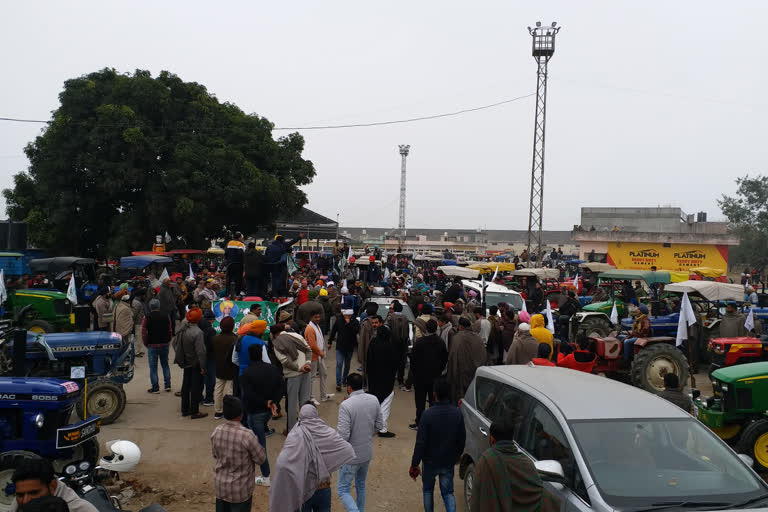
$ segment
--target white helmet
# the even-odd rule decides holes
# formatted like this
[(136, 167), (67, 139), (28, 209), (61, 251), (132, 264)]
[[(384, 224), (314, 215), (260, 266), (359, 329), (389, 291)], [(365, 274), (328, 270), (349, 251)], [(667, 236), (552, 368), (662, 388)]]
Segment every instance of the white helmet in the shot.
[(141, 457), (141, 451), (137, 445), (129, 441), (123, 440), (113, 440), (106, 443), (106, 447), (108, 454), (102, 457), (99, 464), (104, 469), (117, 472), (131, 472), (139, 462)]

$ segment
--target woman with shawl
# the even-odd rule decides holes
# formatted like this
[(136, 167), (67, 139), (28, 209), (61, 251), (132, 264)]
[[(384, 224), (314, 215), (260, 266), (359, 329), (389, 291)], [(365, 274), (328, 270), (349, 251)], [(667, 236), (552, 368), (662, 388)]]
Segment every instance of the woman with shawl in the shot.
[(270, 488), (270, 512), (311, 512), (331, 509), (331, 474), (336, 471), (344, 464), (354, 459), (355, 453), (351, 445), (342, 439), (340, 435), (320, 418), (316, 407), (309, 402), (301, 407), (298, 422), (289, 433), (278, 457)]

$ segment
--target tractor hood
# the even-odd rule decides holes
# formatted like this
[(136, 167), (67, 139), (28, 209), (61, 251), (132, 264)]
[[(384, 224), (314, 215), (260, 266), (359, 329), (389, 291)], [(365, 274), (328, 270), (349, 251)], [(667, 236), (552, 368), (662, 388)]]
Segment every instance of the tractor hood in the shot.
[(68, 299), (65, 293), (58, 291), (38, 289), (25, 289), (14, 292), (13, 295), (20, 297), (36, 298), (52, 300), (57, 299)]
[(78, 394), (79, 390), (78, 384), (74, 382), (51, 378), (34, 378), (0, 377), (0, 401), (7, 400), (21, 400), (56, 401), (64, 401)]
[[(49, 346), (55, 356), (74, 357), (80, 355), (87, 355), (96, 352), (120, 354), (122, 350), (122, 338), (119, 333), (100, 332), (83, 332), (40, 334), (31, 332), (27, 332), (27, 349), (29, 358), (47, 357), (46, 349), (38, 342), (38, 338)], [(13, 354), (13, 345), (11, 341), (9, 349)]]
[(711, 378), (726, 383), (730, 383), (768, 377), (768, 362), (754, 362), (721, 368), (711, 373)]
[(587, 305), (582, 308), (583, 311), (594, 312), (609, 310), (609, 312), (613, 305), (612, 301), (605, 301), (601, 302), (593, 303)]

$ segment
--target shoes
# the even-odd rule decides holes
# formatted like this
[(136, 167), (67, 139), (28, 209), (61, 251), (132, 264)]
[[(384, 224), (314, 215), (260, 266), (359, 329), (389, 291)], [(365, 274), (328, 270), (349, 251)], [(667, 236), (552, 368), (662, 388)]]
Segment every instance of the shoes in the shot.
[(178, 391), (173, 394), (177, 397), (180, 397), (181, 395), (181, 391)]
[(255, 484), (261, 486), (270, 487), (270, 479), (269, 477), (257, 476), (255, 479)]
[(215, 404), (212, 402), (206, 401), (201, 403), (203, 404), (201, 405), (208, 407), (212, 406)]
[(277, 431), (273, 428), (272, 428), (265, 431), (265, 437), (269, 437), (275, 434), (276, 432)]
[(418, 431), (418, 424), (416, 423), (414, 423), (409, 425), (409, 429), (416, 431)]
[(157, 394), (161, 393), (160, 392), (159, 389), (155, 389), (151, 388), (147, 390), (148, 393)]
[(144, 352), (139, 352), (141, 353), (137, 353), (136, 352), (135, 357), (140, 358), (138, 357), (142, 357), (144, 356)]
[(167, 392), (171, 392), (172, 390), (170, 386), (169, 386), (165, 388), (166, 393)]
[(337, 385), (336, 387), (336, 391), (339, 392), (341, 392), (342, 389), (340, 385)]
[(399, 387), (400, 391), (411, 392), (411, 388), (407, 387), (403, 385), (402, 385)]
[(321, 400), (322, 402), (326, 402), (331, 400), (335, 395), (336, 394), (328, 394), (323, 398)]
[(390, 432), (386, 431), (388, 432), (379, 432), (378, 435), (379, 437), (386, 438), (393, 438), (397, 435), (394, 433)]
[(214, 420), (219, 420), (223, 418), (223, 414), (218, 413), (214, 414)]
[(310, 400), (316, 407), (320, 405), (320, 401), (319, 403), (316, 399), (313, 398)]
[(364, 370), (362, 369), (364, 368), (360, 367), (356, 369), (357, 372), (361, 372)]
[(198, 419), (203, 418), (208, 416), (208, 413), (204, 413), (198, 412), (199, 413), (191, 414), (191, 419)]
[(286, 436), (288, 435), (288, 431), (286, 427), (281, 433), (281, 435)]
[(182, 412), (181, 416), (184, 417), (190, 416), (190, 413), (187, 412), (187, 413)]

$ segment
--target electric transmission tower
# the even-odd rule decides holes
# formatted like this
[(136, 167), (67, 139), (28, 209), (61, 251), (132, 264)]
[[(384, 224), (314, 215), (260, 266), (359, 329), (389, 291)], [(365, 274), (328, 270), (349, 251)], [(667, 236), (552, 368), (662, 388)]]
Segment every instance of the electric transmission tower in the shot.
[(400, 191), (399, 214), (399, 219), (398, 238), (400, 246), (400, 249), (403, 249), (406, 235), (405, 219), (406, 197), (406, 160), (409, 153), (410, 147), (409, 145), (399, 145), (399, 152), (402, 158), (401, 163), (401, 176)]
[(529, 214), (527, 250), (529, 258), (535, 254), (535, 266), (541, 266), (542, 256), (542, 228), (544, 184), (545, 154), (546, 100), (547, 86), (547, 69), (548, 63), (555, 51), (555, 37), (561, 28), (556, 26), (556, 22), (552, 22), (550, 26), (543, 27), (540, 22), (536, 22), (536, 28), (527, 27), (532, 38), (532, 54), (537, 63), (537, 89), (534, 132)]

